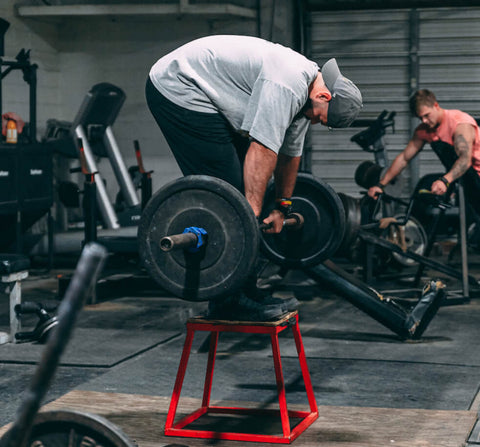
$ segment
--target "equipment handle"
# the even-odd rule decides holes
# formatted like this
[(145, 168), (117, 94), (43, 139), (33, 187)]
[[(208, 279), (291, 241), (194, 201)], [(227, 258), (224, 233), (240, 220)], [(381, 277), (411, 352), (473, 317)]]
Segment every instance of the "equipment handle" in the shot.
[(17, 417), (11, 428), (0, 441), (0, 447), (20, 447), (24, 445), (30, 433), (34, 418), (37, 412), (53, 378), (61, 356), (69, 340), (78, 314), (89, 290), (96, 280), (108, 253), (102, 245), (91, 243), (84, 248), (69, 286), (59, 307), (58, 316), (58, 325), (53, 329), (31, 382), (24, 399), (18, 411)]
[(135, 154), (139, 171), (142, 174), (147, 174), (144, 168), (142, 156), (140, 148), (139, 141), (138, 140), (134, 140), (134, 146)]
[(58, 307), (58, 303), (45, 303), (37, 302), (27, 301), (20, 304), (15, 305), (14, 310), (16, 314), (29, 314), (38, 312), (41, 308), (48, 312), (55, 311)]

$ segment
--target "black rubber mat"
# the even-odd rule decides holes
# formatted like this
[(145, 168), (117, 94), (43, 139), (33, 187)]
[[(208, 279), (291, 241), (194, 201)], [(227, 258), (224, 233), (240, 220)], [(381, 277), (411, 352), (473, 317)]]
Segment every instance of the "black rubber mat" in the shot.
[[(61, 359), (60, 365), (67, 366), (111, 367), (135, 355), (142, 353), (179, 335), (179, 331), (164, 331), (156, 330), (140, 331), (112, 329), (86, 328), (77, 328)], [(0, 346), (0, 363), (36, 363), (40, 360), (44, 345), (33, 343), (22, 343), (18, 344), (5, 344)]]
[[(421, 361), (394, 361), (383, 358), (379, 349), (377, 359), (341, 359), (306, 356), (317, 401), (320, 405), (365, 406), (392, 408), (410, 408), (444, 410), (468, 410), (479, 387), (480, 368), (461, 365), (432, 364)], [(253, 401), (272, 403), (278, 402), (274, 368), (268, 336), (265, 343), (252, 344), (248, 337), (244, 338), (244, 353), (228, 349), (228, 342), (223, 344), (221, 335), (216, 361), (212, 393), (213, 399)], [(136, 358), (80, 386), (85, 390), (101, 391), (114, 382), (117, 388), (128, 393), (170, 396), (173, 388), (184, 340), (183, 336), (167, 344), (158, 347), (142, 355), (141, 369)], [(297, 357), (284, 355), (290, 345), (294, 351), (294, 340), (281, 339), (282, 362), (288, 403), (306, 403), (306, 397)], [(193, 346), (182, 391), (183, 396), (201, 398), (208, 354), (196, 352), (203, 337), (198, 337)], [(391, 344), (383, 344), (383, 355), (391, 348)], [(304, 339), (306, 347), (311, 343)], [(242, 345), (240, 337), (236, 342)]]

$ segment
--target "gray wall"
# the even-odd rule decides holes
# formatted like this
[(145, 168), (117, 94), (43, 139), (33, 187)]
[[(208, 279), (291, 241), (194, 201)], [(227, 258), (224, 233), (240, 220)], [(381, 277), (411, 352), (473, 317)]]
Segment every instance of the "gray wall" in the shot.
[[(171, 50), (192, 39), (211, 34), (233, 34), (256, 35), (261, 29), (261, 36), (288, 45), (292, 44), (292, 4), (287, 0), (269, 0), (261, 2), (261, 20), (260, 27), (256, 20), (235, 17), (219, 18), (205, 18), (193, 15), (177, 17), (156, 15), (151, 17), (140, 16), (58, 17), (18, 18), (14, 12), (15, 0), (1, 0), (0, 15), (12, 24), (5, 36), (7, 56), (14, 57), (21, 48), (31, 49), (31, 60), (38, 64), (38, 137), (42, 137), (47, 119), (52, 118), (70, 121), (74, 118), (85, 94), (97, 82), (110, 82), (122, 88), (128, 97), (113, 128), (118, 143), (128, 166), (134, 164), (133, 139), (139, 139), (146, 168), (154, 170), (154, 189), (180, 175), (164, 140), (146, 106), (144, 98), (144, 88), (146, 77), (151, 66), (157, 59)], [(4, 94), (3, 111), (13, 111), (28, 119), (28, 91), (19, 74), (11, 74), (4, 80), (3, 87)], [(99, 167), (107, 180), (109, 192), (113, 199), (116, 189), (108, 164), (102, 162)], [(242, 3), (247, 6), (256, 5), (256, 0)], [(32, 5), (41, 5), (39, 1), (32, 1)], [(66, 3), (87, 3), (70, 1)], [(272, 5), (276, 8), (272, 15)], [(238, 5), (243, 2), (231, 2)], [(88, 2), (98, 4), (103, 2)]]
[[(57, 116), (60, 111), (59, 70), (59, 54), (55, 44), (58, 39), (57, 29), (47, 23), (36, 23), (34, 30), (23, 21), (14, 16), (14, 0), (1, 0), (0, 5), (0, 16), (11, 23), (5, 37), (5, 59), (13, 59), (22, 48), (31, 49), (31, 60), (39, 65), (38, 74), (38, 95), (37, 99), (40, 105), (39, 109), (41, 114), (38, 124), (43, 124), (46, 118)], [(28, 85), (23, 81), (21, 71), (13, 71), (4, 79), (2, 87), (3, 99), (3, 112), (10, 111), (15, 112), (28, 121)]]

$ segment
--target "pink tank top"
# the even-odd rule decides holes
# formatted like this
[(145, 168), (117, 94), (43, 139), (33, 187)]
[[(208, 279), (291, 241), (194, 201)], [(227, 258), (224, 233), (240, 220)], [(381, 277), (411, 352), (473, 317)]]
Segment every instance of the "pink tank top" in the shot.
[(466, 113), (459, 110), (452, 110), (444, 109), (444, 115), (441, 123), (437, 129), (431, 129), (422, 123), (417, 127), (416, 132), (419, 138), (429, 143), (436, 141), (441, 141), (450, 145), (453, 146), (453, 137), (456, 127), (460, 124), (466, 123), (474, 126), (475, 130), (475, 137), (472, 150), (472, 167), (480, 174), (480, 129), (474, 118)]

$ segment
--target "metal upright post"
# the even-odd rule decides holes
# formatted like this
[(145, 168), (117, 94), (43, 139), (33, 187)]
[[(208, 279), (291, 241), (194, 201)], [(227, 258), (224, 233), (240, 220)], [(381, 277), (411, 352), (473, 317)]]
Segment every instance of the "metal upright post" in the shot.
[(54, 220), (50, 209), (49, 208), (48, 213), (47, 222), (48, 230), (47, 228), (48, 242), (48, 268), (49, 270), (53, 269), (54, 263), (55, 246), (54, 245)]
[(104, 138), (106, 147), (108, 152), (108, 157), (126, 202), (130, 207), (140, 205), (139, 197), (138, 199), (135, 188), (124, 162), (119, 148), (114, 136), (111, 126), (107, 126), (105, 130), (105, 134)]
[(4, 65), (3, 61), (4, 53), (4, 36), (10, 25), (9, 22), (1, 18), (0, 19), (0, 117), (1, 117), (3, 113), (2, 104), (2, 82), (3, 78), (2, 67)]
[[(420, 38), (420, 14), (417, 8), (412, 8), (409, 13), (409, 88), (408, 95), (410, 96), (420, 87), (420, 62), (419, 58)], [(418, 158), (414, 158), (409, 164), (410, 176), (410, 186), (411, 190), (414, 190), (419, 178), (420, 167)], [(413, 136), (413, 132), (416, 127), (416, 119), (412, 117), (409, 124), (409, 134)]]
[(95, 180), (95, 173), (85, 173), (84, 192), (84, 209), (85, 231), (85, 244), (91, 242), (96, 242), (97, 238), (97, 232), (96, 223), (97, 219), (96, 212), (96, 194), (97, 190)]
[(29, 67), (29, 78), (28, 82), (30, 87), (29, 95), (30, 93), (30, 108), (29, 112), (30, 118), (30, 141), (35, 144), (37, 140), (36, 135), (36, 119), (37, 121), (36, 114), (37, 116), (36, 109), (36, 96), (37, 82), (36, 71), (38, 65), (34, 64)]
[(2, 72), (3, 60), (0, 56), (0, 117), (2, 116), (3, 112), (2, 105), (3, 101), (2, 96), (2, 84), (3, 74)]
[(152, 182), (151, 173), (154, 171), (146, 171), (144, 167), (141, 153), (140, 146), (138, 140), (134, 140), (134, 144), (135, 154), (137, 161), (138, 169), (141, 176), (141, 208), (143, 212), (143, 210), (150, 199), (152, 195)]
[[(102, 217), (107, 227), (111, 229), (116, 229), (120, 228), (117, 216), (108, 196), (106, 189), (100, 174), (96, 174), (96, 182), (98, 203)], [(75, 136), (81, 139), (83, 143), (84, 152), (88, 169), (91, 172), (98, 172), (97, 165), (85, 131), (81, 125), (78, 125), (75, 129)]]
[(457, 187), (458, 194), (459, 200), (459, 239), (461, 251), (462, 269), (462, 283), (463, 293), (464, 299), (470, 299), (469, 292), (468, 267), (467, 238), (466, 223), (466, 208), (464, 190), (463, 184), (459, 180)]
[[(428, 235), (427, 245), (422, 256), (429, 257), (432, 249), (435, 242), (439, 223), (443, 218), (447, 208), (443, 205), (439, 205), (438, 209), (439, 213), (434, 216), (430, 231)], [(416, 274), (413, 282), (414, 286), (418, 286), (425, 268), (425, 264), (419, 263)]]

